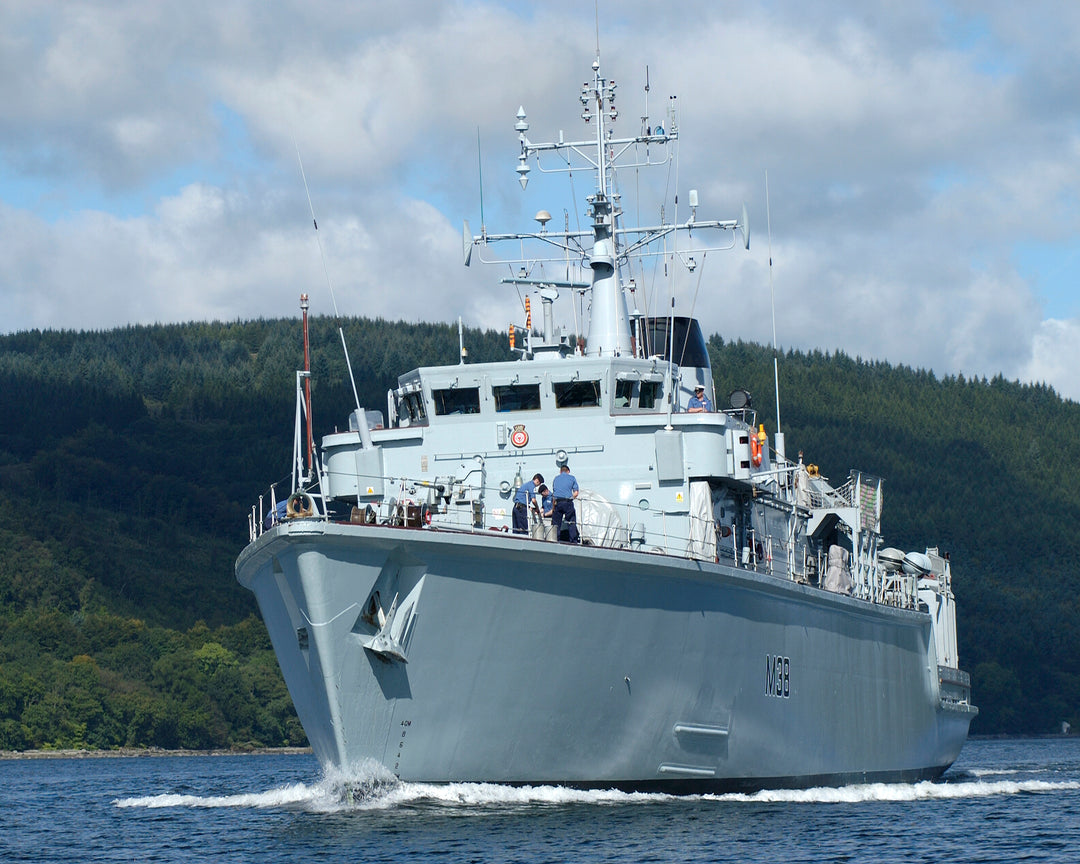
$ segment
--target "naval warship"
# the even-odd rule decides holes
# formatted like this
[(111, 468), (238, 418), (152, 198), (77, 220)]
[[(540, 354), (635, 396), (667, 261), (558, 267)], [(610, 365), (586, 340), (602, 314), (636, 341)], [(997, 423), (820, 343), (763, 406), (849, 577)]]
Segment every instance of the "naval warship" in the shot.
[[(791, 460), (779, 429), (770, 437), (748, 391), (735, 390), (718, 410), (708, 351), (698, 321), (670, 310), (643, 314), (647, 273), (682, 266), (690, 270), (711, 250), (750, 248), (745, 209), (733, 220), (698, 220), (697, 192), (689, 191), (689, 215), (635, 228), (625, 223), (618, 175), (671, 164), (679, 133), (675, 99), (654, 124), (645, 109), (637, 135), (616, 136), (615, 82), (602, 76), (598, 58), (580, 94), (585, 136), (534, 144), (524, 109), (517, 113), (518, 177), (524, 189), (532, 170), (593, 175), (585, 225), (551, 230), (549, 212), (538, 212), (539, 230), (514, 234), (464, 233), (463, 257), (511, 264), (509, 283), (522, 296), (525, 321), (507, 332), (514, 360), (450, 364), (408, 370), (387, 394), (386, 411), (356, 405), (346, 428), (313, 440), (304, 306), (305, 369), (297, 371), (292, 486), (260, 498), (249, 517), (250, 542), (236, 560), (236, 578), (255, 595), (300, 720), (320, 764), (349, 771), (385, 770), (403, 781), (543, 784), (682, 792), (914, 781), (939, 777), (959, 755), (974, 715), (968, 675), (959, 668), (951, 561), (935, 547), (906, 553), (883, 543), (883, 479), (855, 470), (835, 486), (801, 455)], [(555, 325), (559, 297), (576, 311), (571, 324)], [(540, 474), (561, 500), (541, 496)], [(557, 532), (548, 509), (562, 516)]]

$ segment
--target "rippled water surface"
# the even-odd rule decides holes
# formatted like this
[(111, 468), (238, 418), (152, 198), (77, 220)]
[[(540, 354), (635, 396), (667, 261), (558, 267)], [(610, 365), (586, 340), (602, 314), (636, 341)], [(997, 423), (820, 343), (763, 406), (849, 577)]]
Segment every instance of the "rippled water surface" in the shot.
[(322, 775), (311, 755), (16, 760), (0, 762), (0, 861), (122, 861), (397, 862), (426, 859), (448, 862), (541, 862), (564, 861), (647, 862), (726, 861), (766, 862), (901, 861), (995, 862), (1080, 860), (1080, 739), (972, 741), (942, 782), (683, 797), (612, 792), (582, 792), (555, 787), (511, 788), (479, 784), (425, 785), (383, 780), (376, 770), (348, 778)]

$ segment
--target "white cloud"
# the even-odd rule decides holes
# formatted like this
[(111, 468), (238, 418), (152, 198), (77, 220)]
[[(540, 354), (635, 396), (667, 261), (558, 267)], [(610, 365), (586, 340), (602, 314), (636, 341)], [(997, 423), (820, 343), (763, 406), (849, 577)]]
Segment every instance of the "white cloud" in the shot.
[[(332, 311), (296, 165), (294, 139), (302, 154), (341, 313), (466, 322), (502, 329), (519, 308), (516, 291), (496, 283), (502, 272), (460, 266), (460, 217), (479, 227), (476, 138), (482, 138), (487, 229), (522, 230), (540, 206), (576, 225), (583, 212), (536, 177), (524, 195), (515, 185), (513, 113), (526, 105), (533, 139), (582, 135), (576, 94), (596, 50), (592, 7), (561, 0), (539, 6), (507, 2), (311, 3), (226, 0), (212, 6), (90, 1), (78, 4), (6, 4), (0, 14), (0, 175), (0, 329), (109, 326), (128, 322), (294, 315), (299, 292), (309, 292), (316, 312)], [(1055, 294), (1057, 320), (1043, 320), (1042, 299), (1071, 276), (1060, 268), (1080, 234), (1080, 105), (1070, 59), (1080, 45), (1080, 12), (1056, 4), (832, 2), (827, 8), (786, 1), (728, 7), (685, 1), (677, 14), (658, 16), (651, 2), (601, 3), (601, 52), (607, 74), (619, 81), (620, 132), (636, 131), (648, 63), (650, 116), (661, 119), (669, 94), (679, 93), (683, 139), (679, 162), (652, 187), (639, 175), (621, 177), (627, 200), (639, 188), (659, 193), (700, 189), (702, 218), (733, 218), (746, 200), (754, 230), (753, 252), (712, 253), (702, 271), (678, 274), (679, 296), (689, 302), (702, 275), (695, 311), (707, 332), (771, 342), (763, 176), (769, 170), (779, 339), (787, 347), (831, 349), (954, 373), (1046, 380), (1067, 396), (1080, 395), (1080, 364), (1070, 361), (1080, 304)], [(1033, 284), (1016, 269), (1014, 250), (1019, 243), (1065, 249), (1047, 284)], [(585, 171), (573, 178), (579, 197), (592, 182)], [(659, 197), (641, 212), (653, 219)]]
[(1032, 356), (1019, 374), (1024, 381), (1047, 383), (1052, 384), (1061, 396), (1080, 402), (1080, 381), (1077, 377), (1077, 371), (1080, 367), (1080, 321), (1074, 320), (1066, 321), (1050, 319), (1041, 322), (1032, 344)]

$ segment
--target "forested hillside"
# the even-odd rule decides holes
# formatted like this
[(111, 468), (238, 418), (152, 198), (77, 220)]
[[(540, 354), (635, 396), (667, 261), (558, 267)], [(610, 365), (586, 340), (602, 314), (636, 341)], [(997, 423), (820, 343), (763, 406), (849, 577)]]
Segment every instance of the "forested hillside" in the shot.
[[(232, 562), (247, 540), (247, 511), (270, 482), (287, 479), (292, 440), (294, 380), (302, 355), (299, 323), (291, 320), (123, 328), (105, 332), (27, 332), (0, 338), (0, 749), (92, 746), (221, 747), (296, 744), (304, 741), (251, 595), (233, 579)], [(889, 544), (912, 550), (935, 544), (951, 553), (959, 605), (961, 664), (973, 673), (978, 732), (1042, 732), (1080, 721), (1080, 662), (1077, 658), (1080, 488), (1080, 406), (1061, 400), (1047, 387), (948, 377), (835, 355), (790, 352), (780, 358), (781, 418), (790, 456), (800, 449), (837, 483), (854, 467), (886, 478), (884, 520)], [(351, 319), (343, 322), (362, 404), (381, 408), (398, 374), (418, 365), (457, 362), (457, 327)], [(751, 390), (770, 433), (775, 425), (771, 350), (714, 336), (709, 344), (719, 396), (738, 386)], [(353, 402), (335, 321), (312, 321), (314, 405), (318, 432), (342, 424)], [(466, 340), (473, 362), (509, 356), (502, 333), (467, 331)]]
[[(288, 479), (293, 429), (295, 370), (303, 364), (299, 322), (291, 320), (125, 328), (101, 333), (32, 332), (0, 337), (0, 651), (0, 748), (141, 746), (200, 748), (305, 743), (251, 594), (235, 582), (232, 563), (247, 541), (247, 512), (272, 481)], [(385, 406), (385, 392), (400, 370), (458, 358), (457, 327), (350, 320), (345, 325), (360, 398), (366, 405)], [(313, 404), (326, 432), (345, 418), (353, 400), (336, 325), (327, 319), (312, 321)], [(508, 356), (500, 335), (471, 333), (468, 347), (476, 360)]]

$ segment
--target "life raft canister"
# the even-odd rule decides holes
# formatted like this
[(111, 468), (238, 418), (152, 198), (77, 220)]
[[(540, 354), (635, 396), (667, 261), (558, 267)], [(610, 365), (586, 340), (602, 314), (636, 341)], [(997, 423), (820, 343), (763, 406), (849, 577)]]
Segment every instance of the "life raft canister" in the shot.
[(314, 511), (313, 501), (310, 496), (302, 492), (297, 492), (290, 496), (287, 502), (286, 509), (286, 514), (287, 518), (304, 518), (312, 516)]
[(763, 424), (760, 424), (758, 433), (749, 435), (752, 464), (756, 467), (760, 467), (762, 463), (762, 455), (764, 443), (767, 439)]

